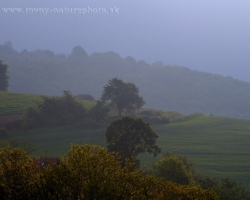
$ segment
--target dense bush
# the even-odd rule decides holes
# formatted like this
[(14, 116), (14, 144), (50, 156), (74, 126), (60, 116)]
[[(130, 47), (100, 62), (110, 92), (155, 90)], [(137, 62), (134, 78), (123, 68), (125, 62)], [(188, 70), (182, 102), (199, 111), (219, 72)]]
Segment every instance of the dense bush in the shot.
[(220, 180), (216, 180), (218, 179), (208, 177), (202, 178), (203, 177), (198, 177), (197, 182), (203, 189), (213, 189), (218, 195), (220, 200), (229, 200), (227, 199), (234, 200), (240, 200), (238, 199), (245, 200), (249, 200), (250, 198), (250, 191), (245, 188), (241, 183), (239, 183), (232, 179), (228, 178), (223, 178)]
[(96, 199), (159, 199), (181, 199), (186, 200), (201, 199), (206, 200), (211, 199), (218, 199), (215, 193), (211, 190), (204, 190), (198, 186), (187, 186), (175, 184), (162, 179), (157, 178), (153, 176), (144, 176), (140, 169), (135, 169), (132, 161), (127, 161), (123, 168), (121, 167), (118, 154), (110, 153), (105, 149), (100, 147), (87, 145), (84, 145), (72, 145), (68, 153), (60, 159), (59, 163), (49, 164), (42, 167), (37, 164), (37, 159), (31, 158), (22, 148), (13, 148), (9, 146), (0, 149), (0, 199), (4, 200), (11, 199), (40, 199), (61, 200), (85, 199), (89, 200)]
[(102, 102), (101, 101), (97, 101), (95, 106), (90, 109), (89, 112), (89, 117), (90, 117), (96, 120), (96, 122), (99, 122), (105, 120), (106, 116), (107, 118), (108, 113), (110, 110), (110, 108)]
[(58, 126), (73, 125), (80, 128), (95, 128), (99, 122), (104, 121), (110, 109), (100, 101), (97, 101), (95, 105), (89, 109), (84, 106), (81, 101), (76, 100), (69, 91), (64, 91), (63, 96), (53, 96), (51, 97), (43, 96), (41, 102), (36, 102), (37, 106), (35, 107), (30, 107), (26, 109), (22, 125), (23, 130), (26, 130), (38, 127), (45, 126)]
[(0, 149), (0, 199), (4, 200), (7, 199), (35, 199), (36, 194), (38, 191), (37, 184), (39, 177), (38, 167), (34, 163), (31, 157), (27, 155), (26, 151), (21, 148), (13, 148), (9, 146)]
[(167, 154), (164, 154), (161, 160), (153, 164), (154, 174), (158, 177), (163, 177), (170, 181), (172, 181), (179, 184), (190, 185), (194, 184), (194, 171), (192, 165), (193, 164), (188, 163), (187, 158), (185, 157), (178, 156), (180, 157), (178, 157), (170, 153), (165, 153)]
[(43, 101), (41, 102), (37, 102), (37, 108), (27, 108), (24, 118), (24, 124), (25, 128), (31, 128), (39, 126), (55, 126), (72, 125), (78, 121), (79, 121), (85, 118), (87, 114), (87, 110), (83, 105), (83, 104), (75, 99), (69, 91), (64, 91), (62, 96), (54, 96), (50, 97), (44, 96), (42, 97)]

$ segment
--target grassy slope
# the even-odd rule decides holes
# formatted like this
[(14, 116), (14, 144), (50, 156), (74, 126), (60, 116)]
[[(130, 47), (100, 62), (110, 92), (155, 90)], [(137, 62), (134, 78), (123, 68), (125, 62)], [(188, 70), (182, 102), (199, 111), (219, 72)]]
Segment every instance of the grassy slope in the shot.
[(27, 107), (35, 105), (35, 101), (41, 101), (41, 96), (39, 95), (20, 94), (16, 93), (2, 92), (0, 90), (0, 112), (0, 116), (17, 115), (21, 115)]
[[(201, 116), (182, 122), (178, 122), (166, 125), (152, 126), (156, 133), (160, 136), (157, 142), (163, 153), (170, 151), (178, 155), (183, 155), (187, 156), (190, 162), (194, 163), (194, 166), (197, 172), (203, 175), (207, 175), (213, 177), (230, 177), (249, 185), (250, 185), (250, 165), (249, 167), (250, 159), (250, 123), (246, 120), (241, 120), (222, 117), (208, 116)], [(76, 143), (80, 144), (85, 142), (102, 146), (105, 146), (105, 129), (89, 130), (82, 130), (59, 128), (55, 128), (51, 129), (43, 129), (30, 131), (27, 133), (11, 133), (6, 140), (0, 141), (0, 145), (6, 144), (11, 138), (15, 138), (22, 142), (32, 143), (37, 150), (36, 154), (38, 155), (44, 152), (48, 152), (49, 155), (56, 156), (65, 154), (69, 148), (71, 143)], [(143, 162), (151, 166), (152, 162), (161, 158), (160, 154), (156, 159), (151, 156), (145, 155), (142, 158)]]
[[(0, 117), (2, 116), (19, 115), (23, 114), (26, 108), (31, 106), (35, 106), (37, 104), (34, 102), (40, 101), (42, 100), (41, 95), (21, 94), (17, 93), (1, 92), (0, 90)], [(93, 102), (85, 101), (82, 102), (88, 107), (93, 105)]]
[(250, 125), (249, 121), (219, 117), (202, 116), (189, 121), (173, 124), (163, 127), (159, 127), (155, 129), (161, 135), (161, 139), (158, 144), (162, 147), (163, 151), (171, 151), (177, 154), (186, 155), (190, 161), (194, 163), (195, 168), (202, 174), (206, 174), (210, 176), (214, 176), (223, 177), (228, 176), (234, 178), (250, 185), (250, 165), (249, 167), (250, 159)]
[[(188, 157), (189, 161), (193, 162), (196, 170), (203, 175), (208, 175), (212, 177), (231, 177), (250, 185), (250, 164), (250, 125), (249, 121), (223, 117), (207, 116), (197, 116), (185, 119), (185, 121), (172, 123), (167, 125), (152, 126), (159, 136), (158, 144), (161, 148), (163, 153), (169, 151), (179, 155), (184, 155)], [(67, 152), (71, 143), (87, 143), (105, 146), (105, 129), (89, 130), (77, 130), (61, 128), (55, 128), (51, 129), (43, 129), (30, 131), (26, 133), (18, 132), (9, 133), (5, 140), (0, 140), (0, 146), (7, 144), (12, 137), (22, 142), (32, 143), (37, 150), (35, 155), (39, 155), (43, 152), (48, 152), (49, 155), (54, 156), (62, 155)], [(33, 95), (19, 94), (0, 92), (0, 97), (1, 101), (0, 108), (0, 115), (13, 115), (22, 114), (26, 107), (34, 104), (33, 100), (39, 100), (40, 96)], [(151, 166), (152, 161), (160, 159), (161, 154), (155, 159), (151, 156), (142, 156), (143, 162)]]

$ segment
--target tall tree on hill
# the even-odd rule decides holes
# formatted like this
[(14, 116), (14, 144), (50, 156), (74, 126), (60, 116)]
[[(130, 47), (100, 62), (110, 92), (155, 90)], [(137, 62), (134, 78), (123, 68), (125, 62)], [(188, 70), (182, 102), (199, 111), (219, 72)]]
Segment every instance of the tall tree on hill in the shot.
[(9, 84), (8, 83), (9, 77), (7, 75), (8, 65), (3, 63), (4, 62), (0, 60), (0, 91), (7, 91), (8, 89)]
[(143, 99), (139, 94), (139, 90), (134, 83), (129, 83), (131, 82), (126, 83), (123, 81), (117, 78), (112, 78), (114, 79), (109, 80), (107, 85), (105, 86), (104, 87), (103, 93), (101, 99), (104, 102), (109, 100), (111, 101), (110, 106), (116, 109), (118, 109), (118, 114), (121, 118), (121, 114), (124, 109), (132, 111), (136, 109), (138, 109), (142, 107), (145, 103)]

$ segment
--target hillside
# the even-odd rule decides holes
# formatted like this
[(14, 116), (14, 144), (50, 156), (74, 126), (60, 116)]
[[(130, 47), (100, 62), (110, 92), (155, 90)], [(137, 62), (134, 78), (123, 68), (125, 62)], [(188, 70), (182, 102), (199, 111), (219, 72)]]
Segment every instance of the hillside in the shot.
[[(0, 117), (21, 115), (25, 112), (26, 108), (36, 106), (36, 102), (38, 102), (42, 101), (42, 95), (29, 94), (19, 93), (4, 92), (0, 91), (0, 97), (1, 101), (0, 108)], [(92, 106), (96, 103), (93, 101), (81, 100), (81, 101), (87, 108)]]
[(41, 96), (39, 95), (20, 94), (17, 93), (3, 92), (1, 92), (0, 90), (0, 97), (1, 101), (0, 108), (0, 116), (18, 115), (22, 115), (27, 107), (36, 105), (35, 101), (41, 101)]
[(13, 92), (35, 94), (60, 95), (63, 90), (70, 90), (74, 95), (81, 94), (89, 94), (93, 96), (97, 99), (101, 96), (104, 85), (112, 78), (117, 77), (125, 81), (131, 81), (137, 85), (146, 103), (145, 107), (179, 112), (185, 114), (198, 113), (209, 114), (239, 118), (250, 119), (250, 83), (237, 80), (231, 77), (227, 77), (196, 71), (183, 67), (165, 65), (160, 62), (151, 65), (142, 61), (137, 61), (131, 56), (124, 58), (113, 52), (99, 53), (93, 53), (89, 56), (83, 49), (84, 55), (73, 53), (71, 55), (57, 54), (49, 50), (38, 50), (31, 52), (25, 50), (18, 52), (13, 50), (6, 53), (0, 53), (0, 59), (9, 65), (9, 70), (10, 82), (9, 91)]
[[(156, 144), (162, 149), (162, 153), (171, 152), (177, 155), (185, 155), (194, 165), (196, 172), (204, 176), (207, 175), (211, 177), (230, 177), (249, 186), (250, 184), (249, 178), (250, 174), (249, 164), (250, 150), (250, 121), (223, 117), (210, 116), (192, 115), (178, 122), (172, 123), (165, 125), (157, 125), (151, 126), (159, 136)], [(15, 132), (9, 133), (5, 139), (0, 140), (0, 146), (7, 144), (10, 140), (14, 138), (21, 142), (33, 144), (36, 150), (34, 155), (39, 155), (42, 153), (46, 153), (51, 156), (57, 156), (64, 155), (68, 150), (71, 143), (80, 144), (85, 143), (94, 144), (102, 146), (106, 146), (105, 141), (105, 129), (84, 130), (66, 127), (68, 128), (45, 128), (29, 131), (25, 133)], [(162, 154), (155, 158), (151, 155), (141, 155), (142, 163), (146, 163), (150, 168), (152, 162), (161, 158)]]

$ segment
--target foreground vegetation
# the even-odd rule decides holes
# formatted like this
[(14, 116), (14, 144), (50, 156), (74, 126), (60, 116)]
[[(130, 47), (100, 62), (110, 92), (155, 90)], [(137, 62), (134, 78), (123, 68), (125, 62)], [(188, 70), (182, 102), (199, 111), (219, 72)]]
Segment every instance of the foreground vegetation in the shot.
[(118, 154), (112, 153), (108, 153), (105, 149), (100, 147), (87, 145), (84, 145), (72, 145), (70, 150), (65, 156), (61, 157), (58, 163), (51, 163), (47, 165), (44, 164), (40, 165), (39, 158), (31, 158), (22, 148), (13, 148), (9, 146), (0, 149), (0, 198), (4, 200), (11, 199), (54, 199), (58, 200), (63, 199), (87, 199), (91, 200), (98, 199), (120, 199), (124, 200), (129, 199), (182, 199), (188, 200), (199, 199), (208, 200), (219, 199), (214, 190), (203, 190), (200, 186), (194, 185), (193, 186), (179, 185), (168, 181), (164, 179), (157, 178), (151, 175), (144, 175), (140, 169), (136, 169), (133, 162), (127, 161), (123, 167), (121, 167)]
[[(228, 197), (225, 195), (236, 196), (236, 192), (239, 197), (248, 197), (248, 193), (242, 185), (232, 179), (242, 182), (247, 185), (250, 185), (248, 178), (249, 136), (250, 126), (248, 121), (223, 117), (209, 116), (198, 114), (183, 116), (177, 113), (144, 109), (134, 113), (126, 113), (136, 118), (140, 117), (151, 124), (154, 124), (153, 129), (158, 136), (149, 140), (145, 138), (150, 144), (154, 144), (156, 138), (159, 137), (156, 145), (165, 153), (163, 158), (153, 158), (146, 155), (137, 156), (138, 153), (131, 154), (135, 159), (137, 167), (140, 159), (142, 166), (145, 162), (150, 168), (154, 161), (153, 169), (159, 171), (154, 175), (162, 176), (179, 184), (186, 184), (191, 185), (196, 184), (200, 185), (204, 189), (213, 188), (220, 197)], [(78, 143), (86, 142), (105, 147), (105, 128), (115, 117), (110, 113), (106, 119), (106, 115), (109, 109), (101, 102), (92, 102), (92, 106), (86, 107), (83, 102), (75, 99), (70, 92), (65, 91), (62, 97), (40, 97), (40, 101), (37, 101), (33, 107), (29, 107), (26, 111), (23, 119), (18, 120), (22, 125), (17, 131), (0, 126), (0, 145), (4, 147), (11, 139), (16, 138), (21, 142), (21, 146), (28, 143), (33, 144), (37, 150), (33, 156), (46, 155), (57, 157), (65, 154), (68, 150), (71, 143)], [(129, 123), (122, 124), (120, 119), (113, 121), (110, 125), (115, 125), (112, 129), (116, 137), (118, 132), (127, 134), (131, 140), (131, 136), (127, 133), (134, 135), (141, 133), (142, 124), (151, 129), (149, 125), (140, 120), (135, 120), (128, 117), (122, 119)], [(120, 155), (131, 155), (126, 151), (131, 148), (130, 142), (127, 150), (124, 145), (124, 139), (120, 140), (116, 140), (118, 146), (114, 149), (122, 154)], [(178, 155), (183, 155), (194, 163), (195, 171), (195, 175), (191, 169), (194, 169), (183, 159), (178, 158), (167, 152), (172, 152)], [(153, 149), (145, 149), (141, 146), (133, 143), (140, 154), (147, 151), (151, 153)], [(177, 174), (173, 176), (172, 171), (168, 175), (164, 169), (172, 169), (168, 166), (175, 166), (172, 170), (178, 170)], [(222, 178), (221, 181), (211, 178), (210, 177)], [(202, 178), (196, 175), (202, 173)], [(136, 139), (131, 141), (139, 141), (136, 135)], [(136, 122), (133, 126), (130, 122)], [(121, 142), (123, 144), (121, 149), (120, 147)], [(203, 178), (205, 174), (208, 178)]]
[[(250, 124), (248, 120), (243, 120), (211, 116), (197, 116), (191, 117), (185, 121), (172, 123), (165, 125), (153, 125), (152, 127), (159, 137), (156, 144), (161, 148), (163, 154), (168, 152), (172, 152), (177, 155), (184, 155), (193, 163), (197, 173), (207, 176), (220, 178), (229, 177), (250, 186), (249, 178), (250, 174), (249, 164), (250, 150), (249, 144), (250, 140), (249, 134), (250, 130)], [(7, 132), (6, 136), (0, 140), (0, 146), (6, 145), (14, 138), (23, 143), (29, 143), (33, 144), (36, 150), (33, 155), (38, 156), (46, 152), (52, 156), (60, 156), (65, 154), (69, 149), (71, 143), (80, 144), (78, 143), (86, 142), (90, 144), (94, 144), (106, 147), (105, 128), (85, 129), (74, 127), (63, 127), (55, 128), (41, 128), (25, 132), (17, 131)], [(159, 156), (155, 158), (151, 156), (143, 155), (140, 156), (141, 164), (147, 164), (150, 168), (153, 161), (159, 160)]]

